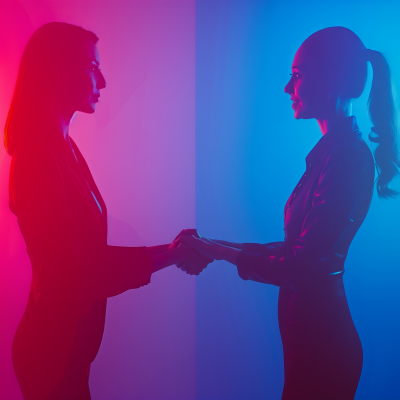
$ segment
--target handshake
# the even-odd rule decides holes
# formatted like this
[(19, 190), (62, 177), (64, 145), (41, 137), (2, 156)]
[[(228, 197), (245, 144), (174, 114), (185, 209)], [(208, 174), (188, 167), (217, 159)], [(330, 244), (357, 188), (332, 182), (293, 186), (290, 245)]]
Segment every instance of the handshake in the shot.
[(177, 262), (176, 266), (183, 271), (191, 275), (198, 275), (206, 268), (208, 264), (214, 261), (215, 257), (215, 249), (211, 248), (218, 244), (200, 236), (196, 229), (186, 229), (181, 231), (179, 235), (174, 240), (172, 244), (172, 248), (177, 248), (179, 251), (181, 261)]

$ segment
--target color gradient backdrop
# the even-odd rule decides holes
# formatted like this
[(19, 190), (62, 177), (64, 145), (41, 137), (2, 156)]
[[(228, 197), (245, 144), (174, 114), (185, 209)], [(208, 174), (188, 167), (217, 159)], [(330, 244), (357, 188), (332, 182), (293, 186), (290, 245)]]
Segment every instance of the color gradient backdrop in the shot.
[[(305, 168), (304, 158), (321, 136), (316, 121), (295, 121), (285, 87), (294, 53), (305, 38), (318, 29), (339, 24), (355, 31), (370, 49), (383, 51), (391, 66), (395, 84), (400, 91), (400, 55), (398, 20), (400, 5), (393, 0), (325, 0), (231, 0), (0, 0), (0, 127), (4, 126), (23, 48), (32, 32), (47, 21), (63, 21), (83, 26), (100, 36), (98, 47), (107, 84), (94, 115), (77, 114), (70, 131), (84, 155), (109, 209), (109, 243), (128, 246), (153, 245), (170, 242), (181, 229), (196, 226), (205, 237), (244, 242), (265, 242), (283, 240), (283, 206)], [(277, 287), (242, 281), (231, 264), (215, 261), (198, 278), (190, 277), (173, 267), (154, 274), (151, 284), (109, 300), (104, 340), (91, 372), (90, 384), (93, 400), (279, 400), (283, 383), (283, 357), (277, 321)], [(356, 400), (397, 399), (400, 354), (398, 313), (400, 200), (378, 200), (375, 196), (369, 214), (350, 249), (344, 278), (351, 312), (364, 347), (364, 366)], [(29, 263), (15, 217), (8, 211), (8, 175), (10, 159), (0, 145), (0, 400), (22, 400), (11, 362), (11, 341), (26, 304), (31, 276)], [(366, 108), (370, 79), (364, 94), (353, 107), (365, 139), (370, 129)]]

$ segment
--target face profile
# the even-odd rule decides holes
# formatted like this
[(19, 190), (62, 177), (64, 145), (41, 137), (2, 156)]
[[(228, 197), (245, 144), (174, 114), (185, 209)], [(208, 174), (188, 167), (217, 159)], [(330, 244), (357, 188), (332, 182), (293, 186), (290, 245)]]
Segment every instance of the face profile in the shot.
[(312, 34), (301, 44), (294, 57), (292, 65), (292, 77), (284, 88), (284, 92), (290, 94), (295, 119), (307, 119), (314, 118), (320, 121), (329, 118), (334, 118), (337, 114), (351, 115), (351, 100), (360, 96), (365, 86), (367, 75), (367, 50), (358, 36), (348, 29), (341, 27), (331, 27), (323, 29)]
[(326, 114), (331, 105), (329, 104), (332, 96), (329, 92), (329, 77), (327, 73), (316, 73), (315, 69), (312, 64), (312, 57), (303, 46), (300, 46), (295, 55), (292, 65), (292, 69), (291, 78), (284, 88), (284, 92), (290, 95), (290, 99), (293, 103), (292, 104), (295, 119), (300, 119), (323, 118)]
[(76, 82), (77, 104), (76, 106), (78, 111), (89, 113), (93, 113), (96, 109), (96, 103), (98, 103), (100, 96), (100, 90), (106, 88), (106, 82), (100, 68), (100, 59), (99, 52), (96, 45), (90, 40), (86, 40), (82, 49), (83, 55), (83, 63), (84, 67), (81, 71), (80, 75)]
[(100, 91), (106, 87), (106, 82), (100, 68), (100, 56), (96, 45), (91, 39), (85, 39), (80, 45), (77, 54), (77, 58), (74, 64), (67, 65), (63, 72), (66, 78), (60, 84), (60, 89), (54, 97), (53, 103), (53, 107), (64, 109), (69, 113), (73, 113), (77, 111), (91, 114), (95, 112), (96, 105), (99, 101), (100, 95)]

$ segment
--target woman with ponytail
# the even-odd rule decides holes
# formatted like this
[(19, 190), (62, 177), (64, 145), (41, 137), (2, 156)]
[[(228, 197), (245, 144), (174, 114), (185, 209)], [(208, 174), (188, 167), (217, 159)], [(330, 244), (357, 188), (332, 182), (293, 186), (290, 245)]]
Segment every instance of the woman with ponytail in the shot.
[[(348, 307), (343, 283), (344, 263), (351, 243), (367, 214), (372, 199), (375, 177), (375, 165), (377, 171), (376, 188), (380, 198), (394, 197), (397, 193), (388, 185), (399, 172), (399, 155), (397, 147), (397, 118), (388, 65), (382, 53), (367, 49), (355, 33), (343, 27), (332, 27), (318, 31), (306, 39), (296, 53), (292, 66), (292, 76), (284, 90), (290, 97), (295, 119), (316, 119), (322, 134), (321, 138), (306, 158), (306, 169), (284, 208), (284, 223), (285, 237), (283, 241), (265, 244), (247, 243), (235, 243), (195, 236), (180, 236), (179, 241), (190, 245), (204, 255), (217, 260), (226, 260), (237, 266), (240, 278), (279, 286), (278, 318), (283, 347), (285, 381), (281, 400), (354, 400), (362, 368), (363, 356), (362, 346)], [(368, 62), (372, 64), (373, 80), (368, 105), (369, 114), (373, 124), (370, 140), (377, 144), (374, 160), (369, 148), (362, 138), (352, 111), (352, 99), (360, 97), (366, 83)], [(180, 268), (191, 271), (183, 262)]]

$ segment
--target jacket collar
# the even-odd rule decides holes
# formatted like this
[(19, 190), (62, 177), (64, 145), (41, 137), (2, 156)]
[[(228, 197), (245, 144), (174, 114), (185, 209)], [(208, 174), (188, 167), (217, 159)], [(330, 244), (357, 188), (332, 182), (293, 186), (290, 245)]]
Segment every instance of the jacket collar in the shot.
[(334, 125), (317, 143), (307, 156), (306, 159), (306, 163), (307, 167), (316, 163), (322, 160), (325, 160), (335, 145), (339, 140), (346, 141), (351, 139), (355, 134), (357, 137), (361, 137), (361, 133), (358, 127), (355, 116), (351, 116), (343, 119)]

